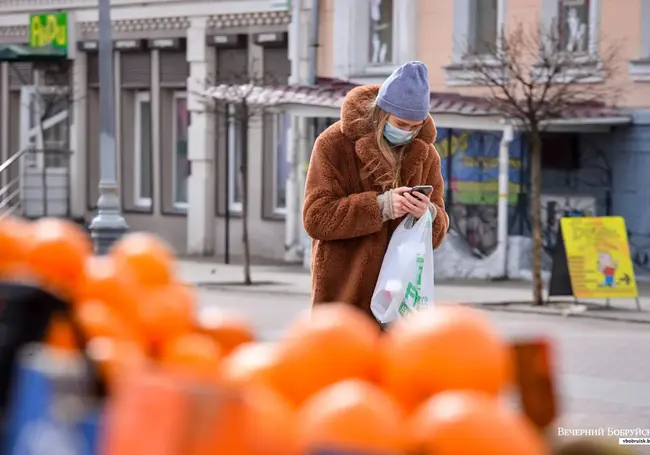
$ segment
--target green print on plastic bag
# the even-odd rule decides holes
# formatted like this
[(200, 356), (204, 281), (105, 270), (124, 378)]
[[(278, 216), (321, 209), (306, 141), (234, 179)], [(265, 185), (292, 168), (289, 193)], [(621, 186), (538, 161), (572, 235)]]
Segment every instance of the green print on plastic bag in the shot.
[[(398, 308), (398, 313), (402, 316), (408, 315), (410, 313), (412, 308), (419, 310), (427, 306), (427, 302), (426, 297), (423, 302), (422, 296), (420, 296), (424, 263), (424, 257), (418, 254), (417, 259), (418, 268), (415, 285), (412, 281), (409, 281), (406, 290), (404, 297)], [(407, 302), (412, 299), (412, 303), (410, 306)]]

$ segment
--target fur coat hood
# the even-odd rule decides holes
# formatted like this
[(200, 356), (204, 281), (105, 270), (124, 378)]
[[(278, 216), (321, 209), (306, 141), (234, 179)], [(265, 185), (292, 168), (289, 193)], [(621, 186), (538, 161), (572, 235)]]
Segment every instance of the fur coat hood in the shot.
[[(359, 86), (351, 90), (346, 97), (342, 105), (340, 127), (342, 134), (355, 144), (355, 150), (362, 166), (367, 164), (380, 153), (376, 143), (375, 130), (369, 115), (381, 85)], [(431, 153), (438, 154), (431, 146), (435, 141), (437, 132), (433, 119), (429, 115), (415, 138), (406, 145), (402, 163), (402, 181), (407, 182), (413, 177), (414, 171), (432, 158)], [(379, 167), (375, 173), (376, 178), (385, 174), (390, 170), (385, 167)]]

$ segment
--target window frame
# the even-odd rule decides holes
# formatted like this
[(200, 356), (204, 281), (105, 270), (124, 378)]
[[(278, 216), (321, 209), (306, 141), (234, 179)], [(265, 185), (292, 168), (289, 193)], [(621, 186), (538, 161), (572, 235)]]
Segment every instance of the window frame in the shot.
[[(581, 76), (583, 72), (586, 77), (582, 78), (578, 83), (584, 84), (597, 83), (602, 82), (604, 78), (602, 63), (599, 56), (601, 15), (602, 7), (602, 0), (589, 0), (589, 22), (587, 25), (587, 34), (588, 38), (585, 52), (576, 53), (573, 57), (575, 61), (581, 64), (581, 69), (573, 68), (566, 72), (567, 79), (566, 80), (561, 77), (558, 83), (563, 83), (575, 80), (573, 72), (579, 71)], [(542, 0), (541, 19), (541, 28), (547, 33), (554, 30), (559, 33), (560, 21), (560, 0)], [(533, 72), (539, 72), (540, 68), (533, 65)]]
[[(289, 114), (283, 113), (275, 113), (273, 116), (273, 177), (272, 189), (273, 191), (272, 206), (273, 215), (286, 216), (287, 211), (285, 195), (285, 207), (278, 207), (278, 187), (279, 182), (277, 178), (278, 177), (279, 161), (278, 151), (281, 144), (281, 123), (284, 124), (284, 134), (285, 160), (284, 165), (287, 166), (287, 170), (289, 171), (289, 164), (286, 160), (288, 149), (290, 123)], [(285, 180), (285, 193), (286, 191), (286, 179)]]
[[(142, 103), (149, 103), (151, 115), (151, 93), (148, 91), (138, 91), (135, 93), (134, 106), (135, 127), (134, 132), (134, 203), (136, 207), (141, 208), (150, 209), (153, 204), (153, 197), (147, 197), (143, 197), (141, 193), (142, 173), (143, 169), (141, 143), (142, 143), (143, 133), (141, 130), (142, 108)], [(150, 174), (150, 180), (153, 184), (153, 166), (151, 165), (149, 170)], [(153, 164), (153, 144), (151, 144), (151, 160)], [(153, 188), (150, 189), (153, 196)], [(148, 133), (152, 135), (153, 131)]]
[(640, 22), (641, 20), (641, 41), (639, 44), (640, 50), (639, 57), (635, 59), (631, 59), (628, 63), (628, 70), (632, 81), (639, 82), (646, 82), (650, 81), (650, 0), (642, 0), (641, 7)]
[[(239, 171), (236, 167), (236, 156), (239, 148), (241, 123), (234, 114), (236, 108), (234, 104), (228, 104), (227, 127), (228, 140), (227, 143), (228, 165), (227, 172), (228, 198), (228, 209), (230, 213), (241, 213), (243, 209), (242, 201), (235, 201), (235, 194), (237, 186), (239, 183)], [(241, 191), (246, 191), (242, 187)], [(239, 150), (240, 154), (243, 152)], [(237, 125), (240, 125), (238, 129)]]
[[(464, 86), (475, 85), (476, 78), (468, 72), (466, 65), (475, 62), (478, 57), (484, 63), (489, 65), (491, 62), (480, 55), (472, 55), (469, 50), (475, 34), (474, 25), (477, 19), (473, 16), (475, 12), (473, 6), (475, 0), (456, 0), (454, 4), (453, 31), (453, 43), (451, 63), (445, 67), (445, 81), (447, 86)], [(508, 5), (508, 0), (497, 0), (497, 33), (495, 45), (498, 52), (502, 45), (506, 25)], [(500, 68), (500, 64), (494, 60), (494, 67), (497, 72)]]
[[(598, 47), (600, 43), (599, 35), (600, 27), (600, 18), (601, 0), (584, 0), (589, 2), (589, 21), (587, 24), (587, 50), (584, 52), (580, 52), (576, 53), (576, 56), (587, 59), (596, 59), (598, 55)], [(556, 8), (554, 17), (555, 21), (555, 27), (558, 27), (558, 33), (561, 22), (560, 9), (561, 0), (555, 0)]]
[[(468, 55), (479, 56), (484, 56), (485, 54), (476, 52), (474, 51), (479, 45), (478, 39), (479, 25), (480, 18), (476, 10), (476, 8), (479, 2), (484, 2), (487, 0), (470, 0), (470, 9), (468, 17), (469, 23), (468, 37), (465, 49)], [(498, 50), (501, 48), (500, 41), (501, 35), (500, 30), (504, 27), (503, 18), (499, 18), (499, 7), (503, 0), (494, 0), (496, 3), (496, 17), (494, 43), (492, 43)]]
[(419, 38), (419, 0), (393, 0), (392, 27), (392, 63), (384, 65), (371, 65), (369, 52), (370, 46), (370, 0), (334, 0), (334, 47), (334, 77), (352, 81), (356, 83), (380, 83), (396, 68), (407, 61), (416, 60), (418, 56)]
[[(176, 123), (178, 114), (177, 105), (178, 100), (184, 99), (187, 104), (188, 99), (186, 91), (174, 91), (172, 98), (172, 175), (172, 204), (174, 209), (187, 210), (190, 201), (182, 202), (178, 201), (178, 194), (177, 179), (179, 171), (177, 167), (177, 123)], [(189, 174), (188, 177), (188, 186), (187, 190), (189, 200)]]

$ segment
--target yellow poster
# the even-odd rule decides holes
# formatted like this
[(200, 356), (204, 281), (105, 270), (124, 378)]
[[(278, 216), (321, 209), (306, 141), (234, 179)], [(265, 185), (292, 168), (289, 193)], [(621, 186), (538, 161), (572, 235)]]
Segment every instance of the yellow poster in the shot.
[(625, 222), (623, 217), (565, 217), (561, 219), (561, 228), (564, 241), (569, 272), (575, 298), (634, 298), (638, 296), (637, 288), (630, 253)]

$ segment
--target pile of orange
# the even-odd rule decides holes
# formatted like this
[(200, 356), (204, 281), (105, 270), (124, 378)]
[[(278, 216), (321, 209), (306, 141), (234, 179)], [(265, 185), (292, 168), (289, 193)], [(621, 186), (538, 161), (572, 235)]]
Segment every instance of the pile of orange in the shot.
[[(230, 392), (216, 411), (224, 415), (215, 429), (210, 452), (255, 455), (304, 455), (322, 451), (388, 454), (413, 453), (437, 455), (542, 455), (549, 452), (541, 437), (526, 418), (503, 402), (501, 395), (512, 383), (510, 349), (480, 312), (468, 308), (442, 307), (418, 313), (417, 317), (401, 320), (384, 335), (367, 317), (346, 304), (321, 305), (292, 323), (277, 342), (256, 340), (248, 323), (213, 308), (197, 319), (196, 292), (175, 275), (173, 252), (161, 241), (150, 234), (136, 233), (123, 237), (105, 257), (93, 256), (87, 234), (62, 221), (44, 220), (31, 223), (4, 220), (0, 224), (0, 279), (28, 278), (72, 301), (75, 317), (89, 343), (84, 347), (99, 364), (111, 384), (144, 369), (157, 369), (195, 383)], [(51, 343), (64, 348), (72, 343), (63, 319), (53, 327)]]

